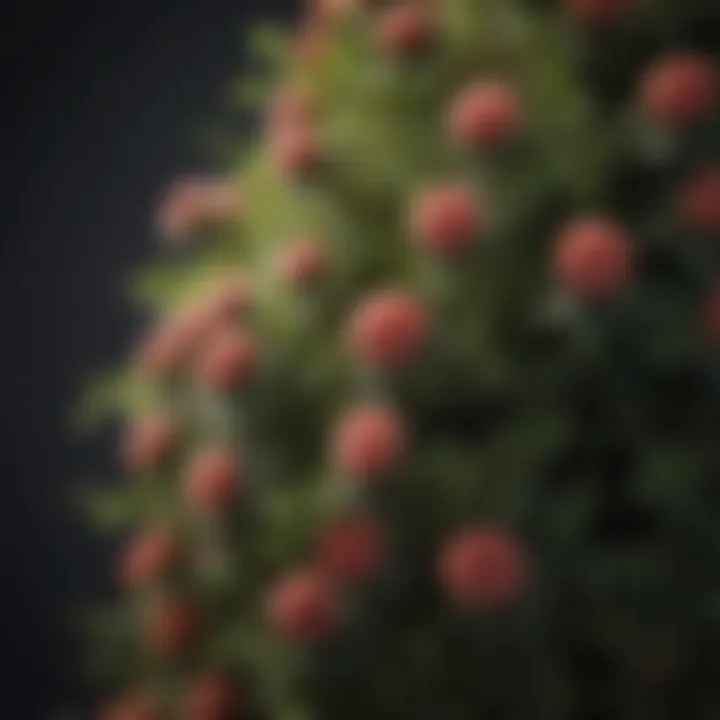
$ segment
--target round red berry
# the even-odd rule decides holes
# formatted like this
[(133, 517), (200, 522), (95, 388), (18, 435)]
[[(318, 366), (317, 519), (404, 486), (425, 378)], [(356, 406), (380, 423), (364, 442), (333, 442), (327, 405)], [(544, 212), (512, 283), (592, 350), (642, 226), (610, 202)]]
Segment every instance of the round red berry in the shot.
[(175, 315), (165, 320), (152, 330), (142, 343), (139, 349), (137, 360), (140, 371), (150, 378), (158, 380), (165, 379), (175, 374), (182, 369), (190, 358), (201, 336), (201, 328), (197, 314), (186, 310)]
[(183, 654), (196, 641), (199, 631), (199, 614), (196, 607), (190, 602), (177, 599), (164, 599), (155, 606), (150, 614), (147, 629), (147, 642), (150, 650), (156, 654), (168, 657), (173, 657)]
[(201, 178), (194, 178), (174, 182), (162, 202), (158, 214), (158, 224), (161, 234), (170, 241), (176, 242), (184, 239), (205, 224), (218, 221), (222, 222), (232, 220), (241, 216), (244, 205), (243, 193), (239, 187), (227, 182)]
[(587, 218), (573, 221), (562, 231), (557, 241), (555, 251), (555, 271), (564, 284), (572, 291), (580, 295), (591, 297), (606, 296), (616, 294), (630, 283), (633, 272), (633, 255), (628, 234), (624, 229), (611, 220), (599, 218)]
[(220, 327), (208, 338), (197, 359), (196, 376), (199, 385), (206, 389), (217, 392), (226, 392), (246, 387), (254, 375), (259, 361), (259, 350), (253, 337), (243, 328)]
[(339, 20), (346, 16), (359, 7), (360, 0), (308, 0), (310, 15), (320, 23), (334, 22)]
[(648, 70), (642, 80), (640, 92), (640, 103), (645, 113), (653, 120), (676, 129), (690, 127), (706, 119), (711, 111), (716, 99), (716, 83), (715, 72), (711, 62), (701, 54), (684, 53), (667, 56), (655, 62)]
[(238, 319), (248, 311), (253, 301), (253, 290), (248, 278), (242, 275), (234, 277), (227, 277), (213, 283), (206, 291), (201, 300), (198, 312), (202, 313), (208, 334), (216, 330), (221, 326)]
[(697, 231), (716, 234), (720, 233), (720, 163), (703, 169), (689, 179), (680, 190), (677, 206), (679, 215), (687, 227)]
[(245, 205), (243, 189), (237, 185), (226, 182), (219, 182), (209, 187), (205, 200), (205, 211), (207, 219), (211, 221), (227, 221), (236, 220), (242, 217)]
[(228, 677), (218, 673), (210, 673), (195, 679), (189, 686), (185, 699), (185, 720), (232, 720), (237, 717), (241, 709), (236, 689)]
[(380, 45), (386, 52), (400, 55), (414, 52), (422, 48), (428, 40), (430, 35), (430, 28), (426, 14), (416, 5), (407, 5), (392, 6), (380, 15), (376, 29), (377, 37)]
[(306, 124), (294, 124), (278, 129), (271, 138), (271, 150), (277, 167), (283, 174), (293, 178), (303, 177), (313, 170), (320, 161), (321, 152), (319, 143), (314, 131)]
[(448, 117), (448, 127), (451, 137), (461, 143), (480, 148), (498, 147), (519, 134), (521, 118), (520, 102), (514, 87), (498, 79), (478, 82), (461, 91), (450, 107)]
[(162, 236), (169, 241), (176, 242), (184, 239), (197, 228), (202, 218), (207, 188), (205, 180), (191, 179), (176, 180), (170, 187), (162, 199), (157, 214), (157, 227)]
[(383, 533), (377, 524), (365, 518), (350, 517), (336, 521), (325, 529), (319, 538), (316, 550), (316, 557), (319, 568), (335, 582), (344, 585), (363, 583), (376, 575), (383, 561), (384, 547)]
[(131, 693), (117, 698), (104, 705), (100, 710), (97, 716), (99, 720), (159, 720), (161, 716), (158, 711), (156, 703), (146, 694), (138, 693)]
[(266, 605), (266, 613), (270, 624), (276, 633), (292, 641), (313, 641), (327, 637), (334, 630), (336, 618), (335, 598), (331, 587), (324, 577), (312, 570), (298, 570), (282, 578), (272, 590)]
[(302, 66), (315, 66), (327, 57), (330, 39), (330, 29), (327, 24), (315, 21), (311, 19), (300, 27), (294, 38), (293, 45), (293, 55), (296, 61)]
[(121, 584), (128, 588), (137, 588), (156, 581), (166, 574), (177, 558), (179, 550), (177, 539), (167, 528), (159, 527), (147, 530), (131, 539), (127, 546), (122, 550), (119, 561), (118, 573)]
[(179, 432), (174, 421), (169, 415), (161, 413), (138, 418), (133, 422), (124, 441), (122, 449), (122, 457), (124, 465), (131, 472), (145, 473), (157, 470), (167, 461), (177, 447), (179, 440)]
[(597, 28), (606, 27), (618, 21), (629, 9), (632, 5), (634, 0), (566, 0), (566, 4), (571, 15), (576, 22), (587, 27)]
[(393, 370), (410, 364), (422, 351), (428, 339), (430, 328), (430, 320), (422, 304), (413, 297), (400, 291), (389, 290), (375, 293), (364, 300), (351, 317), (349, 326), (348, 339), (352, 352), (359, 361), (382, 370)]
[(351, 409), (341, 417), (335, 431), (333, 449), (335, 465), (340, 472), (350, 477), (367, 482), (377, 481), (391, 474), (401, 466), (406, 456), (408, 441), (407, 432), (404, 422), (396, 412), (387, 407), (368, 405)]
[(307, 288), (325, 275), (328, 265), (328, 254), (326, 246), (320, 239), (313, 237), (304, 237), (293, 240), (283, 251), (280, 257), (279, 270), (281, 277), (290, 285), (297, 288)]
[(212, 511), (219, 511), (229, 508), (237, 501), (242, 490), (242, 467), (238, 456), (223, 448), (206, 448), (198, 451), (191, 460), (186, 476), (185, 495), (187, 502), (190, 506), (201, 510)]
[(523, 593), (527, 580), (527, 563), (524, 551), (514, 536), (502, 530), (488, 526), (476, 525), (461, 531), (449, 540), (441, 553), (439, 569), (440, 579), (445, 593), (455, 603), (461, 606), (491, 609), (505, 607), (517, 601)]
[(269, 129), (272, 136), (294, 127), (309, 127), (312, 119), (313, 104), (311, 92), (300, 86), (290, 85), (281, 89), (275, 96), (270, 106), (269, 117)]
[(412, 237), (419, 245), (437, 255), (451, 258), (462, 254), (476, 242), (486, 223), (484, 208), (476, 196), (469, 188), (458, 186), (446, 186), (431, 189), (420, 195), (413, 204), (410, 221)]

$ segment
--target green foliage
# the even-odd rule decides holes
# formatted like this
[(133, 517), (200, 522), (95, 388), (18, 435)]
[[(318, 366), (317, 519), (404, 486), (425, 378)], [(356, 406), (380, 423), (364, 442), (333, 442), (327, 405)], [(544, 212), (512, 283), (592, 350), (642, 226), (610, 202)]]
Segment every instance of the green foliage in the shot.
[[(169, 523), (197, 555), (169, 585), (123, 599), (91, 632), (109, 643), (93, 642), (93, 659), (128, 684), (151, 685), (174, 709), (187, 678), (210, 666), (242, 671), (262, 717), (284, 720), (399, 718), (627, 718), (716, 717), (720, 700), (708, 671), (720, 625), (717, 517), (717, 359), (698, 334), (698, 303), (716, 270), (715, 250), (696, 246), (675, 216), (672, 194), (689, 168), (720, 157), (716, 122), (692, 140), (663, 136), (664, 149), (652, 163), (643, 148), (658, 139), (637, 112), (634, 90), (642, 70), (668, 47), (707, 48), (720, 23), (714, 3), (641, 2), (617, 25), (596, 32), (574, 26), (560, 2), (448, 0), (439, 4), (431, 47), (407, 57), (382, 52), (372, 31), (376, 10), (364, 9), (333, 25), (322, 62), (299, 64), (290, 39), (274, 29), (260, 29), (252, 45), (261, 67), (232, 91), (232, 99), (260, 109), (280, 90), (295, 82), (313, 97), (315, 129), (324, 151), (322, 167), (297, 183), (278, 172), (264, 136), (228, 149), (232, 180), (242, 184), (243, 218), (212, 228), (194, 244), (140, 272), (131, 296), (162, 318), (194, 304), (213, 280), (235, 269), (251, 277), (257, 296), (248, 323), (261, 348), (262, 368), (250, 392), (217, 397), (188, 382), (150, 383), (134, 365), (102, 378), (91, 388), (79, 415), (89, 424), (108, 414), (128, 421), (159, 409), (173, 414), (184, 428), (182, 457), (150, 479), (127, 478), (116, 489), (89, 492), (88, 509), (100, 526), (115, 530)], [(348, 509), (370, 511), (391, 536), (386, 566), (377, 582), (351, 596), (338, 637), (309, 650), (277, 637), (264, 619), (264, 601), (278, 574), (306, 562), (326, 521)], [(532, 565), (531, 589), (520, 605), (495, 614), (460, 612), (444, 603), (434, 574), (438, 550), (456, 527), (479, 521), (504, 526), (523, 539)], [(643, 260), (631, 291), (601, 304), (567, 296), (552, 275), (552, 246), (560, 224), (586, 212), (614, 217), (627, 225)], [(412, 454), (406, 468), (385, 487), (368, 489), (339, 481), (327, 462), (328, 429), (346, 403), (372, 398), (395, 405), (413, 428)], [(420, 296), (434, 322), (429, 350), (407, 372), (386, 376), (357, 366), (343, 339), (348, 318), (365, 292), (390, 284)], [(470, 184), (492, 209), (489, 235), (460, 262), (439, 261), (408, 242), (408, 206), (424, 187), (448, 181)], [(469, 82), (488, 77), (509, 78), (523, 98), (524, 132), (510, 147), (474, 154), (449, 139), (445, 120), (449, 99)], [(179, 589), (197, 598), (212, 622), (189, 661), (175, 664), (146, 658), (137, 637), (142, 609), (162, 593)], [(239, 448), (247, 462), (249, 487), (241, 507), (220, 516), (199, 515), (183, 498), (182, 487), (191, 450), (209, 441)], [(329, 244), (333, 272), (310, 292), (298, 296), (276, 272), (278, 253), (291, 237), (317, 234)]]

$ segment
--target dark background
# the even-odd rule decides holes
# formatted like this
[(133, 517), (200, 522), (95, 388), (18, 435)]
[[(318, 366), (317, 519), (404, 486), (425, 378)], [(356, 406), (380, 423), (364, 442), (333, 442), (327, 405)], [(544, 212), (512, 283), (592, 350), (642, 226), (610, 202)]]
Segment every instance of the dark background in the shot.
[(196, 167), (202, 158), (196, 142), (203, 128), (223, 112), (223, 91), (244, 65), (242, 36), (257, 18), (289, 18), (301, 0), (106, 0), (102, 3), (72, 1), (43, 6), (15, 0), (3, 12), (2, 129), (2, 199), (0, 203), (2, 392), (1, 399), (0, 545), (2, 556), (0, 587), (5, 690), (0, 703), (0, 717), (15, 720), (49, 718), (58, 710), (82, 707), (90, 695), (77, 671), (78, 641), (69, 628), (69, 615), (82, 604), (107, 594), (108, 549), (82, 524), (70, 502), (73, 481), (112, 474), (114, 439), (108, 434), (93, 441), (75, 438), (68, 430), (68, 416), (83, 384), (92, 372), (114, 362), (128, 349), (137, 321), (123, 297), (123, 283), (130, 271), (152, 254), (151, 213), (156, 196), (173, 175)]

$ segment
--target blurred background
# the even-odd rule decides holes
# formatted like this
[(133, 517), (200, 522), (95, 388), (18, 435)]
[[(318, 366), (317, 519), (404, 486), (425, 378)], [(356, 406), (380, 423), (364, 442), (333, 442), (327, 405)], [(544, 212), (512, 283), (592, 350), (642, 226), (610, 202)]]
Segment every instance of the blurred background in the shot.
[(80, 603), (108, 592), (106, 565), (108, 550), (80, 524), (69, 495), (73, 480), (110, 475), (115, 445), (111, 432), (93, 442), (73, 437), (67, 428), (72, 406), (88, 374), (123, 355), (138, 323), (122, 294), (127, 274), (153, 252), (150, 209), (159, 192), (175, 174), (198, 166), (204, 154), (196, 142), (209, 122), (222, 115), (227, 84), (243, 69), (242, 34), (259, 19), (289, 19), (300, 4), (291, 0), (151, 0), (111, 0), (101, 3), (74, 0), (46, 6), (12, 0), (4, 12), (2, 141), (4, 145), (1, 259), (3, 328), (2, 457), (0, 547), (3, 555), (0, 598), (7, 686), (0, 715), (9, 720), (36, 720), (82, 703), (83, 689), (76, 672), (75, 646), (69, 620)]

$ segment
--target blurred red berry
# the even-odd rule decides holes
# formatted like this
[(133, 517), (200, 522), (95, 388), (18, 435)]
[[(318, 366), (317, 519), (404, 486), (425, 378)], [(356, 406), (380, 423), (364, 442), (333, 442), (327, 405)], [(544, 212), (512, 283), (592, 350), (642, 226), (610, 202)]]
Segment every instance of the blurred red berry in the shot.
[(281, 89), (275, 96), (271, 102), (268, 121), (270, 133), (276, 134), (293, 127), (311, 127), (313, 105), (312, 96), (308, 90), (298, 85), (289, 85)]
[(148, 647), (153, 653), (167, 657), (175, 657), (184, 653), (197, 639), (200, 627), (199, 614), (196, 607), (188, 601), (172, 598), (168, 598), (161, 601), (154, 607), (149, 617), (146, 636)]
[(157, 215), (157, 225), (162, 236), (171, 241), (176, 242), (184, 238), (195, 230), (201, 220), (206, 193), (206, 182), (199, 180), (176, 181), (172, 184), (162, 200)]
[(197, 678), (190, 684), (185, 697), (185, 720), (234, 720), (240, 716), (241, 709), (237, 692), (233, 683), (222, 674), (212, 673)]
[(208, 219), (214, 221), (229, 221), (241, 218), (244, 210), (244, 195), (243, 191), (239, 186), (228, 183), (218, 183), (211, 187), (208, 192), (205, 201), (205, 209)]
[(690, 178), (681, 188), (678, 199), (678, 213), (685, 224), (691, 229), (709, 233), (720, 233), (720, 163), (703, 169)]
[(101, 708), (97, 716), (98, 720), (160, 720), (161, 715), (159, 714), (156, 703), (148, 696), (140, 693), (133, 693), (112, 700)]
[(131, 472), (144, 473), (156, 470), (163, 465), (177, 448), (179, 440), (179, 432), (174, 421), (169, 415), (160, 413), (136, 419), (129, 428), (122, 447), (122, 457), (124, 466)]
[(478, 81), (457, 95), (450, 107), (447, 121), (450, 135), (456, 141), (479, 148), (489, 148), (501, 145), (519, 134), (521, 118), (520, 102), (514, 87), (508, 83), (498, 80)]
[(405, 4), (392, 7), (382, 12), (378, 20), (376, 28), (377, 37), (380, 45), (386, 52), (400, 55), (414, 52), (422, 48), (428, 40), (430, 35), (430, 28), (427, 16), (418, 5)]
[(165, 575), (177, 558), (179, 551), (178, 541), (166, 527), (155, 527), (147, 530), (132, 538), (122, 551), (120, 556), (118, 570), (119, 580), (123, 586), (133, 589), (156, 581)]
[(202, 335), (202, 328), (201, 319), (194, 309), (187, 309), (166, 319), (155, 328), (151, 332), (140, 346), (137, 359), (139, 369), (145, 376), (157, 380), (167, 379), (182, 370), (190, 359)]
[(243, 194), (240, 188), (227, 182), (200, 178), (175, 181), (160, 204), (157, 222), (161, 234), (170, 241), (175, 242), (182, 240), (208, 222), (227, 221), (240, 217), (243, 210)]
[(517, 601), (524, 591), (528, 574), (526, 557), (522, 548), (514, 536), (497, 528), (475, 524), (449, 539), (441, 554), (439, 572), (444, 591), (451, 600), (460, 606), (492, 609), (505, 607)]
[(624, 229), (611, 220), (600, 218), (586, 218), (571, 222), (561, 233), (557, 241), (555, 251), (555, 270), (558, 276), (571, 291), (587, 297), (598, 297), (616, 294), (631, 282), (633, 273), (633, 255), (629, 236)]
[(225, 392), (245, 388), (254, 375), (259, 362), (259, 352), (256, 342), (246, 330), (239, 328), (221, 327), (212, 333), (199, 353), (196, 366), (196, 376), (199, 386), (212, 391)]
[(336, 615), (335, 599), (332, 588), (321, 575), (311, 570), (298, 570), (280, 579), (272, 590), (267, 602), (266, 611), (269, 622), (275, 632), (289, 640), (305, 642), (323, 639), (332, 633), (335, 627)]
[(419, 196), (412, 207), (410, 220), (412, 237), (419, 245), (440, 256), (454, 257), (463, 253), (475, 242), (482, 231), (486, 221), (484, 208), (472, 191), (466, 187), (454, 186), (444, 186), (431, 189)]
[(238, 319), (252, 307), (253, 297), (252, 286), (247, 277), (239, 275), (234, 277), (225, 277), (212, 283), (202, 296), (198, 312), (202, 313), (208, 335), (230, 321)]
[(566, 4), (573, 19), (581, 25), (594, 28), (606, 27), (618, 21), (634, 4), (634, 0), (566, 0)]
[(430, 320), (423, 306), (413, 297), (400, 291), (388, 290), (374, 293), (362, 301), (350, 319), (348, 341), (357, 360), (382, 370), (391, 370), (408, 365), (421, 353), (428, 339), (430, 328)]
[(640, 102), (643, 110), (651, 119), (675, 129), (690, 127), (704, 120), (709, 116), (716, 99), (716, 82), (715, 71), (711, 62), (702, 54), (680, 53), (661, 58), (652, 64), (642, 79), (640, 91)]
[(302, 66), (315, 66), (327, 58), (330, 41), (330, 35), (328, 23), (317, 22), (317, 18), (312, 18), (301, 26), (295, 36), (293, 46), (293, 55), (297, 63)]
[(321, 157), (320, 145), (314, 130), (305, 124), (297, 124), (284, 127), (276, 131), (271, 138), (271, 150), (276, 166), (282, 174), (294, 179), (301, 178), (307, 175), (319, 164)]
[(218, 511), (227, 509), (236, 503), (242, 491), (242, 467), (238, 456), (223, 448), (206, 448), (198, 451), (191, 460), (186, 475), (185, 496), (189, 505), (197, 509), (211, 511)]
[(337, 21), (345, 17), (358, 8), (363, 0), (309, 0), (307, 4), (311, 17), (320, 23)]
[(399, 468), (405, 459), (408, 442), (407, 431), (403, 420), (396, 412), (386, 407), (369, 405), (354, 408), (348, 411), (341, 417), (335, 430), (333, 450), (335, 464), (338, 470), (348, 476), (366, 482), (373, 482), (388, 476)]
[(335, 582), (344, 585), (363, 583), (376, 575), (383, 561), (384, 547), (383, 534), (377, 524), (367, 519), (358, 517), (349, 517), (332, 523), (321, 533), (316, 550), (316, 557), (319, 568)]
[(301, 237), (293, 240), (283, 251), (280, 257), (280, 264), (279, 269), (281, 277), (290, 285), (297, 288), (304, 288), (312, 284), (326, 274), (328, 263), (328, 254), (326, 246), (320, 239), (313, 237)]

